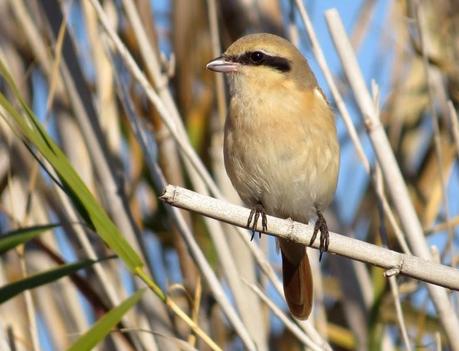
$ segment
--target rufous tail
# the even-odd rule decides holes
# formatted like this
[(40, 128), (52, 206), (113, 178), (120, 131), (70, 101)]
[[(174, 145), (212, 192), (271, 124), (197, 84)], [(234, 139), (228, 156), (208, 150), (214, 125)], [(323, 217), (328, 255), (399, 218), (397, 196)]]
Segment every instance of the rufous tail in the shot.
[(305, 246), (284, 239), (279, 240), (282, 256), (283, 284), (285, 297), (291, 314), (296, 318), (302, 320), (307, 319), (311, 312), (313, 296), (313, 284), (311, 270)]

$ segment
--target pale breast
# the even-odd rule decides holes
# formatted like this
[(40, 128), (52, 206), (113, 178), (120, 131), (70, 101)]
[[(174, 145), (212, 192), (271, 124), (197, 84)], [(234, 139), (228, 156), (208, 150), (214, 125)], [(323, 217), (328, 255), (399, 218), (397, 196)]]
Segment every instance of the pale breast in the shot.
[(284, 217), (289, 217), (306, 222), (314, 215), (316, 206), (322, 209), (328, 205), (335, 191), (339, 162), (339, 150), (333, 118), (325, 100), (314, 99), (312, 104), (305, 99), (312, 99), (314, 92), (299, 97), (282, 99), (282, 104), (274, 104), (275, 100), (260, 96), (251, 98), (249, 103), (233, 97), (231, 105), (231, 115), (226, 122), (224, 150), (227, 173), (243, 201), (250, 207), (260, 201), (269, 214)]

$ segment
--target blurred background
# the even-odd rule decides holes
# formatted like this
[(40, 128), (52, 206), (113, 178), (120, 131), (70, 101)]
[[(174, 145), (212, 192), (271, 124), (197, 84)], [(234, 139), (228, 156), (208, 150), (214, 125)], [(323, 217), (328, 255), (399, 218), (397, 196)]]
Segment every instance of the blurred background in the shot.
[[(124, 237), (145, 264), (145, 269), (157, 286), (224, 350), (250, 349), (250, 340), (261, 350), (333, 349), (338, 350), (407, 350), (397, 318), (393, 294), (382, 269), (329, 254), (319, 264), (316, 250), (311, 249), (315, 283), (314, 312), (308, 323), (297, 323), (289, 317), (284, 298), (234, 227), (185, 211), (174, 212), (158, 199), (166, 183), (181, 186), (206, 195), (216, 195), (185, 155), (184, 145), (192, 147), (224, 198), (231, 202), (241, 203), (223, 171), (222, 134), (227, 105), (225, 81), (205, 69), (205, 65), (244, 33), (271, 32), (288, 38), (303, 51), (336, 113), (341, 152), (341, 167), (336, 199), (326, 215), (331, 230), (401, 252), (410, 252), (389, 196), (384, 204), (355, 148), (311, 48), (311, 41), (297, 7), (301, 1), (279, 0), (46, 0), (0, 0), (0, 58), (27, 104)], [(459, 2), (451, 0), (401, 1), (367, 0), (360, 1), (303, 1), (330, 69), (352, 119), (372, 170), (376, 160), (360, 113), (329, 34), (323, 12), (336, 7), (344, 23), (368, 87), (376, 81), (381, 118), (425, 233), (425, 239), (443, 264), (458, 267), (459, 181), (459, 132), (456, 111), (459, 101)], [(38, 148), (11, 121), (11, 114), (2, 102), (0, 126), (0, 240), (8, 234), (34, 232), (33, 237), (0, 252), (0, 350), (64, 350), (114, 307), (144, 285), (113, 253), (87, 221), (87, 209), (64, 191)], [(155, 293), (146, 290), (141, 300), (106, 337), (100, 334), (97, 350), (166, 350), (211, 349)], [(396, 282), (411, 349), (453, 350), (424, 283), (399, 275)], [(258, 247), (279, 277), (281, 265), (274, 238), (263, 236), (248, 244)], [(107, 258), (83, 270), (61, 273), (62, 279), (45, 280), (39, 273), (88, 259)], [(133, 60), (129, 64), (107, 32), (112, 27)], [(8, 287), (29, 277), (36, 279), (18, 288), (11, 298), (2, 297)], [(0, 90), (11, 102), (17, 96), (1, 74)], [(453, 315), (459, 315), (458, 292), (449, 292)], [(275, 313), (253, 287), (280, 309)], [(22, 114), (26, 108), (17, 102), (12, 104)], [(211, 272), (218, 280), (208, 279)]]

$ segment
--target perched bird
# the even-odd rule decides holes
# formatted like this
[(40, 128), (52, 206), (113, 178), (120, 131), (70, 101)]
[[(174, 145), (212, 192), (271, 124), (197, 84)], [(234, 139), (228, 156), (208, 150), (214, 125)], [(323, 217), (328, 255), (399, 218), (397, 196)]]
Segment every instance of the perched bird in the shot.
[[(244, 36), (232, 44), (223, 55), (208, 63), (207, 68), (213, 71), (226, 73), (229, 79), (230, 99), (230, 110), (225, 122), (224, 151), (225, 168), (231, 181), (244, 203), (252, 209), (247, 223), (254, 233), (258, 221), (261, 215), (263, 231), (267, 230), (266, 214), (308, 223), (310, 219), (317, 217), (313, 239), (320, 230), (321, 254), (328, 248), (328, 230), (322, 212), (331, 202), (336, 188), (339, 165), (339, 147), (333, 113), (317, 83), (314, 75), (302, 54), (288, 41), (275, 35), (262, 33)], [(312, 307), (312, 279), (311, 270), (305, 246), (282, 238), (279, 242), (282, 255), (284, 292), (289, 309), (293, 316), (299, 319), (307, 319)]]

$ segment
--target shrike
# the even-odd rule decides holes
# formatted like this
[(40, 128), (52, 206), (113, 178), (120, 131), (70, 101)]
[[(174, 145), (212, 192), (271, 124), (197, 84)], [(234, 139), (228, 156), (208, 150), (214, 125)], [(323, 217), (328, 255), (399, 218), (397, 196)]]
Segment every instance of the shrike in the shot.
[[(208, 63), (207, 69), (228, 74), (231, 100), (229, 113), (225, 125), (224, 150), (225, 165), (229, 178), (243, 201), (252, 209), (247, 225), (255, 230), (257, 222), (261, 215), (263, 231), (267, 230), (266, 214), (308, 223), (311, 218), (317, 217), (313, 238), (320, 231), (320, 256), (328, 248), (328, 230), (322, 211), (330, 204), (335, 192), (339, 167), (339, 149), (333, 112), (326, 100), (305, 58), (290, 42), (272, 34), (255, 34), (242, 37), (231, 45), (224, 54)], [(289, 309), (293, 316), (299, 319), (306, 319), (311, 312), (313, 295), (311, 270), (305, 246), (282, 238), (279, 242), (282, 255), (284, 292)]]

